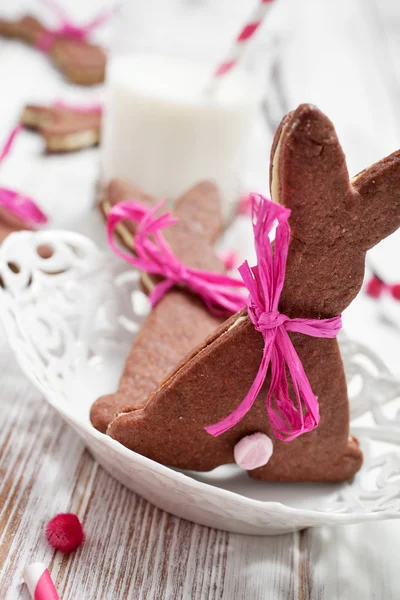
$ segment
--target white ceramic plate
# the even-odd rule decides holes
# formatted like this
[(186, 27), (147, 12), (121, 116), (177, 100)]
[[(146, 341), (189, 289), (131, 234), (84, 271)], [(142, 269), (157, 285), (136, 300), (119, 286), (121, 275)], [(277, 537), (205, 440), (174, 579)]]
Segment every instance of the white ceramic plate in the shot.
[[(400, 387), (373, 353), (344, 338), (342, 346), (352, 399), (352, 433), (360, 439), (366, 462), (353, 482), (339, 485), (271, 484), (252, 480), (236, 466), (221, 467), (210, 473), (184, 473), (158, 464), (129, 450), (92, 427), (88, 418), (90, 405), (98, 396), (115, 390), (129, 346), (147, 310), (146, 300), (138, 288), (137, 274), (108, 254), (100, 251), (91, 240), (79, 234), (62, 231), (17, 232), (7, 238), (0, 248), (0, 306), (5, 329), (16, 358), (25, 373), (46, 399), (76, 431), (105, 470), (125, 485), (159, 507), (178, 516), (206, 525), (246, 534), (275, 534), (298, 530), (310, 526), (341, 524), (400, 517), (400, 421), (397, 403)], [(36, 249), (42, 245), (51, 245), (53, 253), (50, 259), (41, 259)]]

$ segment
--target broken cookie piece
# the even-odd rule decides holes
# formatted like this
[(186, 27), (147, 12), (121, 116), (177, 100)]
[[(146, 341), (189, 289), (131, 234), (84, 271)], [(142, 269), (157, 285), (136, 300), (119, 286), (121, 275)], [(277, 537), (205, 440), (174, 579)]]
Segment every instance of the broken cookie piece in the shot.
[(101, 109), (96, 107), (90, 110), (77, 109), (64, 106), (59, 106), (27, 105), (23, 111), (19, 122), (24, 126), (38, 132), (43, 138), (45, 142), (45, 148), (47, 152), (71, 152), (99, 144), (100, 139), (101, 127)]

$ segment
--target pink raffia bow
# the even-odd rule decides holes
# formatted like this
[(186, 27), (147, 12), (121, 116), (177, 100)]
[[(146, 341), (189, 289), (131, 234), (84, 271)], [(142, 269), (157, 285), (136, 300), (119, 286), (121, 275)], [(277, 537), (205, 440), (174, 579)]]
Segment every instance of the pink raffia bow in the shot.
[[(169, 213), (165, 213), (157, 217), (155, 213), (165, 204), (161, 202), (149, 210), (132, 201), (124, 201), (115, 205), (109, 213), (107, 220), (107, 231), (108, 243), (115, 253), (126, 261), (140, 270), (150, 274), (163, 276), (163, 280), (155, 286), (149, 297), (152, 307), (176, 284), (183, 284), (201, 297), (207, 307), (213, 314), (222, 315), (234, 313), (243, 308), (246, 302), (242, 294), (229, 288), (245, 287), (243, 282), (223, 274), (209, 272), (188, 267), (177, 258), (160, 231), (170, 226), (178, 220)], [(115, 244), (113, 236), (115, 228), (124, 220), (129, 220), (139, 223), (134, 238), (134, 245), (137, 256), (124, 252)]]
[[(341, 316), (321, 320), (315, 319), (290, 318), (279, 312), (278, 306), (285, 279), (286, 266), (290, 237), (290, 230), (288, 221), (291, 211), (260, 196), (253, 196), (252, 210), (257, 266), (250, 268), (247, 261), (240, 266), (239, 271), (250, 294), (248, 302), (248, 314), (255, 327), (263, 336), (265, 344), (262, 360), (256, 377), (249, 391), (238, 407), (228, 416), (218, 423), (205, 428), (207, 432), (214, 436), (218, 436), (238, 423), (249, 411), (258, 395), (265, 380), (269, 366), (271, 366), (271, 381), (266, 400), (267, 412), (274, 435), (280, 440), (290, 441), (302, 434), (312, 430), (319, 424), (319, 412), (318, 401), (312, 390), (303, 366), (287, 332), (296, 332), (319, 338), (335, 338), (341, 327)], [(290, 373), (296, 400), (295, 404), (289, 398), (286, 370)], [(268, 236), (275, 221), (278, 221), (274, 249)]]
[[(0, 187), (0, 207), (4, 208), (18, 217), (31, 226), (40, 225), (47, 222), (47, 217), (30, 197), (23, 195), (18, 192), (5, 188)], [(0, 163), (4, 160), (9, 153), (16, 136), (22, 129), (21, 125), (14, 128), (0, 153)]]
[(111, 11), (106, 10), (101, 13), (91, 22), (84, 26), (79, 26), (71, 22), (67, 14), (59, 4), (54, 0), (41, 0), (58, 18), (60, 22), (60, 26), (55, 29), (46, 29), (40, 36), (36, 44), (36, 47), (46, 53), (50, 52), (53, 45), (56, 40), (63, 37), (79, 41), (86, 41), (94, 30), (105, 23), (111, 16)]

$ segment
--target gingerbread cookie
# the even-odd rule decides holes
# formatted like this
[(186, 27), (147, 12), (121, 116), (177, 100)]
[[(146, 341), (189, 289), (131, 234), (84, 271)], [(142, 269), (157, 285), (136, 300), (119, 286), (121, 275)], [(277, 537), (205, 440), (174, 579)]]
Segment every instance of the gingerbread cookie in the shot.
[[(133, 345), (120, 380), (118, 392), (98, 399), (92, 407), (90, 415), (92, 423), (98, 430), (105, 432), (108, 426), (118, 413), (132, 411), (144, 406), (149, 396), (155, 392), (164, 379), (192, 348), (203, 341), (225, 319), (210, 314), (202, 301), (188, 290), (173, 288), (159, 302), (146, 320), (138, 336)], [(215, 255), (213, 245), (220, 231), (222, 223), (219, 194), (215, 185), (204, 181), (192, 188), (176, 202), (174, 214), (180, 219), (165, 232), (165, 236), (178, 257), (192, 267), (220, 272), (224, 270), (223, 262)], [(103, 211), (107, 214), (112, 206), (124, 200), (134, 200), (148, 207), (154, 205), (154, 200), (134, 186), (115, 179), (106, 189), (106, 198), (102, 204)], [(132, 239), (135, 228), (133, 223), (129, 221), (119, 227), (119, 234), (126, 245), (133, 250)], [(146, 278), (146, 287), (152, 287), (152, 279)]]
[[(338, 482), (352, 478), (362, 465), (362, 455), (356, 439), (349, 437), (349, 406), (345, 376), (337, 340), (311, 337), (300, 333), (288, 333), (319, 404), (320, 420), (317, 428), (289, 442), (276, 439), (266, 414), (265, 401), (271, 382), (269, 373), (254, 404), (241, 421), (215, 438), (204, 429), (230, 415), (247, 394), (257, 375), (264, 351), (264, 337), (255, 329), (246, 308), (223, 324), (167, 377), (143, 408), (117, 416), (108, 427), (107, 434), (127, 447), (163, 464), (186, 469), (210, 470), (220, 465), (235, 462), (234, 454), (239, 455), (253, 478), (272, 481), (299, 481)], [(291, 229), (285, 279), (278, 312), (291, 318), (327, 319), (337, 317), (350, 303), (360, 290), (363, 279), (366, 251), (400, 227), (400, 150), (349, 180), (345, 159), (332, 123), (315, 106), (303, 105), (284, 119), (275, 137), (271, 160), (271, 192), (274, 200), (291, 209), (290, 225)], [(266, 464), (243, 460), (248, 448), (239, 448), (238, 443), (245, 438), (249, 443), (253, 433), (260, 433), (263, 440), (270, 439), (273, 445), (272, 454), (264, 445), (263, 456), (271, 456)], [(289, 381), (289, 395), (294, 398), (293, 384)]]
[(96, 108), (89, 110), (77, 109), (57, 105), (48, 107), (40, 105), (28, 105), (24, 108), (19, 122), (24, 126), (37, 131), (44, 139), (47, 152), (67, 152), (74, 151), (93, 146), (98, 144), (100, 140), (101, 126), (101, 108)]
[(16, 21), (0, 19), (0, 35), (9, 38), (19, 39), (47, 53), (55, 64), (68, 79), (73, 83), (84, 85), (98, 84), (104, 82), (106, 59), (106, 55), (103, 49), (82, 39), (71, 37), (67, 30), (63, 33), (47, 29), (35, 18), (28, 15)]

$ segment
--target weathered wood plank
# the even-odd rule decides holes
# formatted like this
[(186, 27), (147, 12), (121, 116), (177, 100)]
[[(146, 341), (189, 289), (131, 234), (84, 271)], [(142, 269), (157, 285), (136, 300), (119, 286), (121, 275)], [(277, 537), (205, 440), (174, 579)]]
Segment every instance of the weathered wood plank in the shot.
[(396, 574), (398, 570), (398, 559), (400, 548), (400, 524), (396, 522), (375, 523), (333, 528), (323, 528), (306, 531), (302, 535), (302, 586), (304, 598), (338, 600), (349, 598), (353, 600), (397, 600), (400, 596), (400, 581)]

